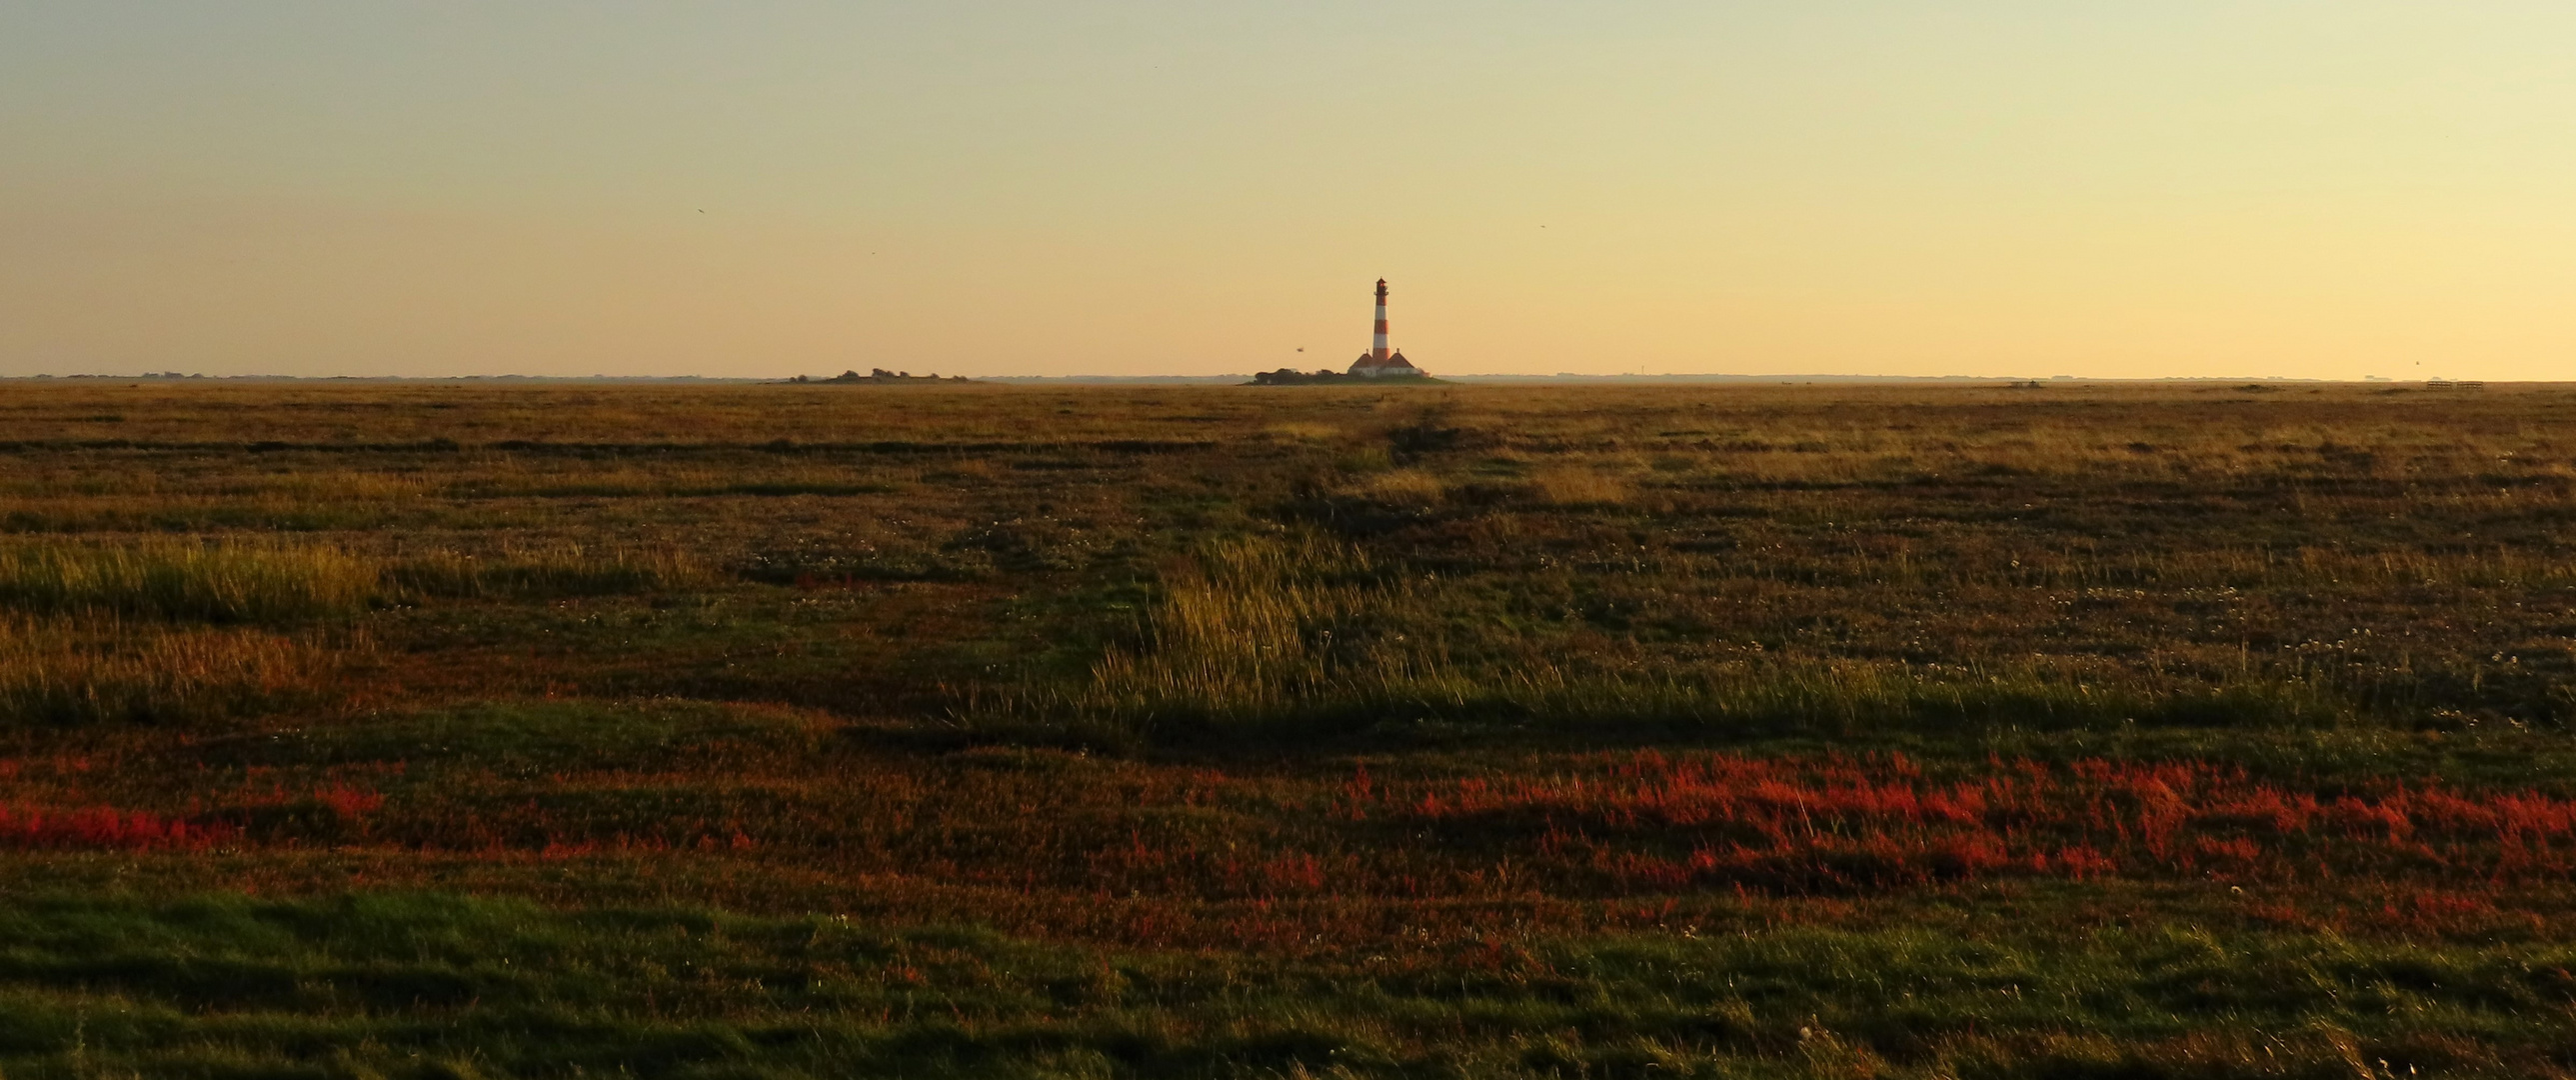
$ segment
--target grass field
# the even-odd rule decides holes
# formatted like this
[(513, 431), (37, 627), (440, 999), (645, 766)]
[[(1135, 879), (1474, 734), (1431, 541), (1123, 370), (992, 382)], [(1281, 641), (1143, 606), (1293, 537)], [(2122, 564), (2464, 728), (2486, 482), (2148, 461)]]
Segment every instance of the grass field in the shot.
[(2176, 385), (1249, 388), (204, 386), (61, 380), (0, 384), (0, 1077), (649, 1077), (2249, 1077), (2576, 1076), (2576, 387)]

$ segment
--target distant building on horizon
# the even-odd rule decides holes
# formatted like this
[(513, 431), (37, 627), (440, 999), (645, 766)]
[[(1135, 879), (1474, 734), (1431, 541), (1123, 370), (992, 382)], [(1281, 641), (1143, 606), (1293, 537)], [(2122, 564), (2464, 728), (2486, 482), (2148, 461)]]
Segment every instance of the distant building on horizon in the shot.
[(1379, 279), (1376, 285), (1375, 323), (1371, 350), (1357, 359), (1348, 370), (1350, 375), (1366, 377), (1420, 377), (1428, 374), (1403, 357), (1402, 352), (1390, 349), (1386, 305), (1388, 290), (1386, 279)]

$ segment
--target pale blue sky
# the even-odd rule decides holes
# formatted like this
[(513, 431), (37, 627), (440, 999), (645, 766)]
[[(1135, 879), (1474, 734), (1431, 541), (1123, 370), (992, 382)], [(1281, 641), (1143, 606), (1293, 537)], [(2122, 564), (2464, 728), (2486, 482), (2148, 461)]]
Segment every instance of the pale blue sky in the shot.
[(876, 365), (973, 373), (1207, 373), (1344, 362), (1366, 346), (1369, 283), (1392, 279), (1396, 344), (1437, 372), (1651, 371), (2568, 378), (2576, 353), (2576, 10), (2576, 4), (2387, 2), (1516, 4), (129, 3), (0, 1), (0, 373), (166, 370), (319, 374), (594, 373), (769, 375)]

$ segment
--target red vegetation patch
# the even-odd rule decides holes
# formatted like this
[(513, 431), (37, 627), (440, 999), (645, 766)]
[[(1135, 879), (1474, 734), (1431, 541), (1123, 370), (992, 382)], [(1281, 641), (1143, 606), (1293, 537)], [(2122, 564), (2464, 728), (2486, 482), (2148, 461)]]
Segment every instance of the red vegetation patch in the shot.
[(358, 839), (368, 817), (385, 807), (384, 793), (336, 777), (289, 783), (262, 769), (237, 788), (198, 793), (182, 802), (165, 791), (150, 799), (164, 809), (132, 809), (114, 804), (137, 801), (134, 791), (101, 790), (98, 781), (131, 775), (121, 768), (93, 769), (89, 758), (68, 756), (37, 761), (34, 770), (17, 759), (0, 760), (0, 783), (14, 789), (0, 795), (0, 850), (57, 851), (194, 851), (342, 844)]
[(66, 809), (0, 806), (0, 847), (21, 850), (96, 850), (129, 851), (169, 850), (196, 851), (231, 842), (239, 837), (239, 829), (223, 824), (199, 824), (140, 811), (127, 811), (109, 807)]
[(2285, 879), (2426, 871), (2503, 882), (2576, 873), (2576, 801), (2528, 792), (2465, 792), (2400, 784), (2322, 794), (2251, 781), (2242, 769), (2200, 762), (1992, 761), (1980, 776), (1934, 781), (1904, 756), (1770, 759), (1718, 754), (1647, 753), (1591, 758), (1553, 775), (1387, 783), (1361, 774), (1344, 787), (1340, 811), (1352, 820), (1389, 820), (1457, 832), (1528, 831), (1550, 861), (1580, 863), (1617, 888), (1673, 890), (1728, 885), (1799, 891), (1883, 887), (2010, 874), (2082, 879), (2106, 875)]

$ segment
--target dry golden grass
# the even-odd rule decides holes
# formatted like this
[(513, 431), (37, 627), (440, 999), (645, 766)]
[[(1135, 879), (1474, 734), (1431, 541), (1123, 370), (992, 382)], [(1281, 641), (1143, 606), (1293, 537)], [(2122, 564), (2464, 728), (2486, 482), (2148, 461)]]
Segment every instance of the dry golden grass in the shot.
[(389, 562), (384, 575), (393, 588), (408, 596), (451, 598), (594, 596), (706, 587), (719, 581), (716, 570), (685, 551), (664, 547), (587, 546), (567, 539), (550, 542), (510, 544), (486, 555), (446, 548), (406, 553)]
[(1312, 443), (1324, 443), (1336, 441), (1346, 437), (1346, 433), (1340, 428), (1326, 424), (1306, 422), (1274, 423), (1265, 428), (1266, 433), (1285, 441)]
[(1541, 498), (1549, 505), (1569, 507), (1600, 506), (1615, 506), (1625, 503), (1633, 492), (1625, 478), (1593, 469), (1577, 468), (1556, 468), (1539, 472), (1534, 479), (1534, 485)]
[(363, 610), (375, 590), (378, 570), (372, 563), (330, 546), (264, 541), (143, 540), (106, 543), (42, 541), (0, 545), (0, 606), (45, 613), (97, 612), (156, 618), (232, 622), (285, 623), (324, 617), (345, 617)]
[(1259, 537), (1218, 543), (1172, 572), (1152, 613), (1143, 650), (1110, 651), (1093, 671), (1093, 685), (1077, 699), (1078, 707), (1125, 717), (1259, 715), (1307, 697), (1332, 693), (1333, 630), (1387, 603), (1383, 590), (1364, 583), (1371, 566), (1365, 553), (1310, 536), (1287, 541)]
[(338, 695), (335, 678), (356, 645), (325, 646), (309, 639), (244, 629), (178, 629), (113, 621), (64, 621), (0, 617), (0, 727), (64, 727), (106, 723), (191, 724), (258, 716), (275, 710), (314, 706)]
[(1349, 493), (1393, 505), (1425, 507), (1439, 503), (1445, 495), (1446, 485), (1440, 477), (1421, 469), (1397, 469), (1369, 475), (1347, 489)]

